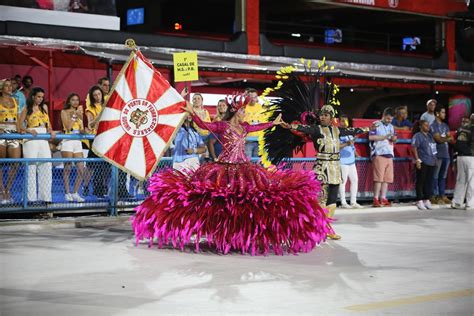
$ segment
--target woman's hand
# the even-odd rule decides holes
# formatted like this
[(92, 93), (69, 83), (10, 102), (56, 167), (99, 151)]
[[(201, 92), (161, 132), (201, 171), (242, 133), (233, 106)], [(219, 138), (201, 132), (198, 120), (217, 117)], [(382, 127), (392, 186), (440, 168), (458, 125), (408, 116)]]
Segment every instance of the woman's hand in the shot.
[(279, 125), (286, 124), (282, 119), (282, 114), (279, 114), (276, 118), (272, 123), (274, 124), (272, 125)]
[(35, 130), (27, 130), (27, 133), (28, 131), (31, 135), (35, 136), (39, 133)]
[(185, 98), (188, 94), (188, 90), (186, 86), (181, 92), (182, 93), (180, 93), (183, 98)]
[(55, 139), (56, 135), (56, 132), (52, 130), (51, 129), (50, 136), (51, 134), (51, 139)]
[(3, 134), (4, 133), (4, 129), (1, 129), (0, 127), (0, 134)]
[(186, 101), (186, 106), (184, 107), (182, 107), (182, 109), (191, 115), (194, 115), (194, 112), (193, 107), (190, 102)]

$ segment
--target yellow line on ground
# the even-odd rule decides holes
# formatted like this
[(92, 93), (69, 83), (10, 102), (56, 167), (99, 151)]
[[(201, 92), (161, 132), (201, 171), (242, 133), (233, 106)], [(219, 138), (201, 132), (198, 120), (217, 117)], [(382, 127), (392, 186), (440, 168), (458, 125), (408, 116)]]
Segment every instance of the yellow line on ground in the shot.
[(421, 303), (431, 301), (441, 300), (459, 297), (470, 296), (474, 296), (474, 288), (470, 288), (472, 289), (467, 289), (458, 291), (430, 294), (431, 295), (416, 296), (412, 297), (386, 301), (358, 305), (346, 306), (345, 309), (358, 312), (368, 311), (372, 310), (389, 308), (404, 305)]

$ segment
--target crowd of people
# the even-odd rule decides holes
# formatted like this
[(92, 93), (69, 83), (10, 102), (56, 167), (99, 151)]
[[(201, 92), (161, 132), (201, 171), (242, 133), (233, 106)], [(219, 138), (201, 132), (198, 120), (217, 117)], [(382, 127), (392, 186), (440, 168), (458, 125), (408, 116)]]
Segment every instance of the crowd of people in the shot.
[[(408, 119), (408, 107), (399, 105), (394, 111), (390, 108), (385, 109), (381, 119), (375, 122), (368, 136), (373, 174), (373, 207), (390, 206), (391, 202), (387, 199), (388, 185), (394, 181), (394, 145), (397, 141), (397, 131), (413, 131), (412, 144), (416, 176), (416, 206), (422, 210), (431, 209), (433, 204), (450, 204), (456, 208), (472, 208), (474, 204), (472, 193), (472, 150), (469, 144), (472, 138), (472, 124), (469, 118), (464, 119), (464, 124), (458, 132), (458, 140), (453, 138), (446, 123), (446, 109), (435, 100), (431, 99), (426, 102), (427, 110), (414, 125)], [(27, 133), (33, 135), (49, 132), (53, 141), (56, 134), (49, 119), (49, 110), (45, 100), (45, 90), (35, 86), (32, 76), (18, 76), (0, 81), (0, 133)], [(180, 170), (189, 169), (196, 170), (204, 161), (217, 161), (223, 150), (223, 140), (213, 132), (200, 127), (189, 117), (181, 127), (173, 143), (172, 150), (173, 168)], [(85, 97), (85, 108), (81, 103), (80, 95), (72, 92), (65, 101), (61, 114), (62, 132), (66, 134), (96, 134), (100, 114), (108, 97), (110, 82), (106, 76), (98, 80)], [(99, 198), (105, 198), (108, 194), (111, 169), (109, 165), (94, 161), (89, 163), (77, 162), (74, 182), (71, 186), (72, 163), (65, 163), (63, 173), (65, 201), (83, 202), (85, 196), (92, 194)], [(338, 138), (340, 157), (335, 181), (328, 181), (330, 203), (334, 203), (338, 192), (342, 208), (362, 208), (357, 201), (358, 181), (355, 141), (354, 135), (344, 133)], [(38, 139), (16, 140), (12, 139), (0, 139), (0, 158), (51, 158), (51, 141)], [(28, 201), (52, 201), (51, 188), (52, 166), (50, 162), (37, 164), (31, 163), (28, 167)], [(211, 116), (204, 106), (203, 97), (200, 93), (193, 93), (192, 101), (193, 112), (205, 123), (225, 121), (229, 103), (224, 98), (217, 102), (215, 115)], [(259, 100), (257, 90), (249, 88), (245, 91), (246, 101), (244, 121), (252, 126), (268, 121), (268, 116)], [(86, 140), (63, 139), (57, 147), (63, 158), (97, 158), (93, 151), (88, 150), (92, 144)], [(12, 163), (3, 182), (3, 168), (0, 168), (0, 199), (2, 204), (12, 203), (12, 186), (18, 171), (18, 163)], [(248, 158), (259, 157), (258, 137), (262, 130), (248, 133), (245, 143), (245, 153)], [(453, 202), (446, 195), (446, 181), (450, 165), (454, 162), (457, 167), (456, 187)], [(119, 198), (131, 198), (126, 186), (127, 174), (119, 170)], [(338, 119), (340, 132), (350, 128), (350, 118), (341, 114)], [(350, 181), (350, 202), (346, 201), (346, 183)], [(466, 142), (467, 146), (460, 146)]]
[[(25, 140), (13, 139), (0, 139), (0, 158), (28, 158), (35, 159), (52, 157), (52, 151), (59, 151), (62, 158), (98, 158), (90, 149), (92, 144), (87, 140), (70, 139), (56, 140), (56, 133), (50, 121), (50, 110), (45, 102), (45, 91), (40, 87), (33, 87), (33, 79), (30, 75), (22, 77), (18, 75), (10, 79), (0, 80), (0, 133), (17, 133), (34, 135), (45, 133), (51, 134), (51, 140), (30, 138)], [(65, 134), (96, 134), (99, 117), (109, 93), (110, 81), (106, 76), (98, 80), (97, 85), (92, 86), (85, 98), (85, 108), (81, 103), (81, 96), (76, 93), (69, 94), (64, 103), (61, 113), (61, 132)], [(68, 162), (64, 163), (63, 175), (64, 189), (64, 200), (70, 202), (85, 202), (85, 196), (92, 194), (99, 198), (107, 198), (111, 170), (109, 165), (101, 162), (88, 162), (87, 167), (83, 161), (75, 162), (76, 172), (75, 179), (71, 189), (71, 171), (74, 163)], [(52, 202), (52, 162), (28, 163), (27, 196), (29, 202)], [(11, 163), (9, 169), (6, 183), (0, 180), (0, 198), (1, 204), (9, 204), (14, 203), (11, 190), (19, 167), (18, 163)], [(118, 196), (122, 199), (131, 197), (126, 188), (127, 175), (120, 171)], [(0, 168), (0, 179), (3, 179), (4, 168)], [(92, 190), (90, 190), (90, 182), (92, 182)]]

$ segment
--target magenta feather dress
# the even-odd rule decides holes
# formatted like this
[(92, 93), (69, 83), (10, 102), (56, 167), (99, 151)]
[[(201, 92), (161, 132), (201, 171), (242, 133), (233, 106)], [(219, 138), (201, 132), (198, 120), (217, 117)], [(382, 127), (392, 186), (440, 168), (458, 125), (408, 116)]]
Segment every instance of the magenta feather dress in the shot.
[(271, 171), (249, 162), (244, 153), (246, 133), (270, 128), (273, 123), (265, 123), (256, 125), (242, 124), (245, 133), (239, 134), (231, 128), (228, 122), (204, 123), (195, 115), (194, 120), (199, 127), (208, 129), (215, 133), (220, 134), (224, 149), (217, 162), (205, 164), (194, 171), (184, 172), (168, 169), (156, 174), (150, 178), (148, 189), (151, 194), (136, 210), (136, 214), (133, 219), (133, 226), (137, 242), (148, 238), (151, 246), (154, 239), (160, 247), (171, 243), (173, 247), (183, 249), (186, 244), (194, 243), (198, 251), (200, 238), (205, 237), (210, 246), (225, 254), (232, 250), (253, 254), (266, 254), (271, 251), (276, 254), (308, 252), (325, 239), (327, 234), (333, 233), (327, 213), (319, 204), (317, 198), (320, 188), (313, 171), (297, 170), (279, 170)]

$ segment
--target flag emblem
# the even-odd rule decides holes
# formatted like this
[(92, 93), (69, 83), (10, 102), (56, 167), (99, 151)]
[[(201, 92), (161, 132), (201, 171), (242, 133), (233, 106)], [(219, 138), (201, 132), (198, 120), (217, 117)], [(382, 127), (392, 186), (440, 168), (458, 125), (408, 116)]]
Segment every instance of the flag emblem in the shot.
[(170, 144), (186, 116), (182, 108), (186, 103), (181, 96), (165, 79), (139, 51), (133, 51), (114, 83), (108, 100), (101, 114), (96, 137), (93, 142), (92, 150), (99, 156), (141, 180), (148, 178), (153, 172)]

